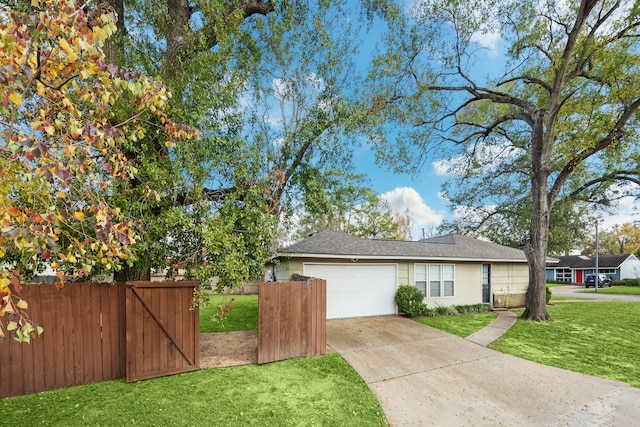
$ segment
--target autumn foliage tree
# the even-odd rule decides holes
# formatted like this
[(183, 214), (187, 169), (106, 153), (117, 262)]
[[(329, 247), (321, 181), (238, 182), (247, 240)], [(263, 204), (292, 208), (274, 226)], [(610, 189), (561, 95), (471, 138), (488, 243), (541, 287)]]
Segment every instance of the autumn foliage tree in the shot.
[[(31, 6), (19, 11), (5, 5), (0, 11), (0, 342), (5, 341), (7, 332), (19, 341), (28, 341), (42, 332), (42, 327), (28, 318), (28, 302), (21, 298), (21, 281), (27, 273), (46, 263), (56, 269), (60, 287), (68, 278), (82, 278), (97, 270), (116, 270), (136, 258), (130, 247), (140, 238), (140, 230), (134, 218), (126, 216), (110, 203), (110, 190), (115, 182), (130, 180), (137, 174), (135, 164), (123, 154), (123, 144), (133, 144), (150, 131), (161, 133), (168, 147), (188, 132), (172, 122), (162, 112), (170, 96), (163, 84), (135, 72), (106, 63), (101, 47), (106, 39), (115, 32), (117, 16), (108, 8), (88, 10), (86, 4), (69, 0), (31, 1)], [(132, 114), (114, 119), (111, 108), (118, 103), (127, 103)], [(159, 197), (156, 193), (149, 191), (148, 197)]]

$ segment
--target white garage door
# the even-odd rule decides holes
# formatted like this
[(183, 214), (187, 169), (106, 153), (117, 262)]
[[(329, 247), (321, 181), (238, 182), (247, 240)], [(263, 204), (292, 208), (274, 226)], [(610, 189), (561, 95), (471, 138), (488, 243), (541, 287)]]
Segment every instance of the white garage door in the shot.
[(304, 275), (327, 280), (327, 319), (381, 315), (396, 314), (396, 309), (394, 300), (396, 289), (396, 265), (369, 265), (327, 264), (304, 264)]

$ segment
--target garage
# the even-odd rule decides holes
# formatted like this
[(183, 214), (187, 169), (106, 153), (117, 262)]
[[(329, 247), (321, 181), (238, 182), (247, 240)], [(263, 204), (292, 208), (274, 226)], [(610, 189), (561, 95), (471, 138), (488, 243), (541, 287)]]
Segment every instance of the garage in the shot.
[(327, 319), (381, 315), (392, 315), (396, 313), (396, 308), (394, 300), (397, 281), (397, 266), (393, 264), (339, 264), (305, 263), (303, 267), (304, 275), (327, 280)]

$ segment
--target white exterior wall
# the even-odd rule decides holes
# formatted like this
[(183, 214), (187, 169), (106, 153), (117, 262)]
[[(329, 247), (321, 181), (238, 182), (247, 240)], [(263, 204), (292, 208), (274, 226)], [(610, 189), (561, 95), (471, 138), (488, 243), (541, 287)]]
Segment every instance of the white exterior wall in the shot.
[(632, 253), (620, 266), (620, 276), (622, 279), (629, 278), (640, 278), (640, 261)]

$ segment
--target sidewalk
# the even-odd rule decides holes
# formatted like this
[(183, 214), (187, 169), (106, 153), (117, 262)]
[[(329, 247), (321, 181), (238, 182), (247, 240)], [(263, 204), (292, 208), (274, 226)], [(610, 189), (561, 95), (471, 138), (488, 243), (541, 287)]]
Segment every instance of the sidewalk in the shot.
[(502, 336), (516, 321), (517, 317), (514, 312), (506, 310), (497, 311), (499, 317), (490, 324), (465, 338), (467, 340), (486, 347), (487, 346)]

